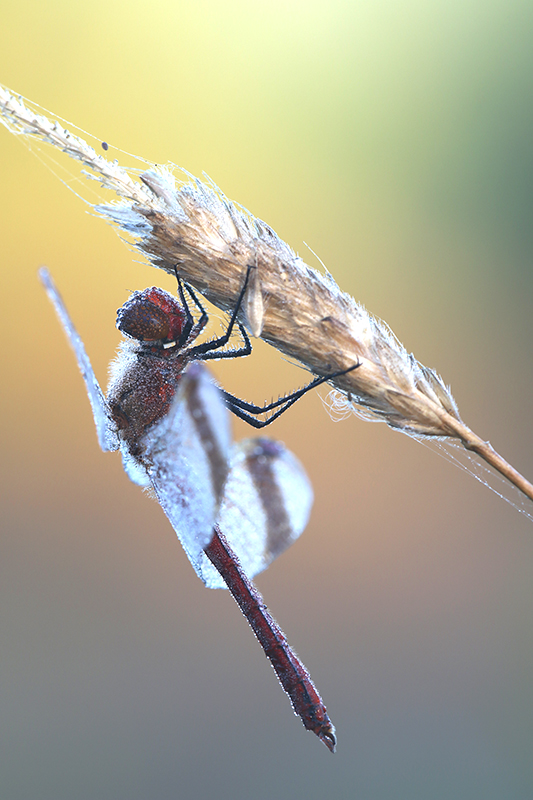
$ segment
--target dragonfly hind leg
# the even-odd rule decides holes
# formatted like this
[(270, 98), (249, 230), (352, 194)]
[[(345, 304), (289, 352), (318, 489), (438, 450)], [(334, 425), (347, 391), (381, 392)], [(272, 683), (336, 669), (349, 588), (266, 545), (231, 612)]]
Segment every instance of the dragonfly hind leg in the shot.
[[(348, 373), (362, 365), (358, 362), (347, 369), (335, 372), (315, 379), (300, 389), (288, 394), (274, 402), (260, 406), (240, 399), (225, 391), (222, 392), (227, 405), (231, 412), (241, 419), (247, 422), (253, 427), (259, 429), (265, 427), (274, 421), (304, 395), (309, 391), (330, 380)], [(271, 411), (275, 412), (263, 420), (255, 418)]]

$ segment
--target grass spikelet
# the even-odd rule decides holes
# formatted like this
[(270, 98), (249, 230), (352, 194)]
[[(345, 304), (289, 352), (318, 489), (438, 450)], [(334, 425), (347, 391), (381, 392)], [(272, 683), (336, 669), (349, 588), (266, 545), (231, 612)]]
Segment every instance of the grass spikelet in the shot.
[(385, 323), (375, 318), (350, 296), (342, 292), (332, 278), (308, 266), (270, 227), (227, 198), (214, 184), (185, 175), (184, 181), (177, 181), (172, 168), (153, 167), (134, 177), (115, 161), (109, 161), (81, 139), (45, 117), (32, 112), (19, 97), (0, 87), (1, 121), (15, 134), (28, 136), (49, 143), (80, 162), (106, 188), (116, 193), (120, 200), (95, 207), (98, 212), (131, 236), (135, 245), (154, 266), (173, 274), (176, 264), (183, 279), (202, 292), (211, 303), (226, 311), (234, 307), (249, 264), (255, 267), (249, 293), (244, 304), (249, 330), (317, 375), (346, 369), (359, 361), (363, 366), (331, 382), (354, 412), (364, 418), (385, 422), (391, 427), (420, 438), (431, 437), (460, 441), (467, 450), (477, 454), (533, 501), (533, 486), (462, 422), (451, 392), (436, 372), (424, 366), (408, 353)]

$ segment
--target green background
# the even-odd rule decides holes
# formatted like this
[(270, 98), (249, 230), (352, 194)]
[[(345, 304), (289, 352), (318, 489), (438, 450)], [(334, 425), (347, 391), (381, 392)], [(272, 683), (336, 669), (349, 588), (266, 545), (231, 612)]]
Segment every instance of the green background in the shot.
[[(164, 800), (172, 798), (355, 798), (359, 800), (522, 799), (533, 797), (533, 637), (533, 523), (433, 453), (384, 427), (356, 420), (331, 421), (316, 394), (304, 399), (271, 429), (305, 464), (317, 490), (313, 517), (304, 537), (257, 582), (267, 602), (308, 667), (338, 728), (339, 748), (334, 758), (301, 727), (248, 627), (228, 595), (201, 586), (160, 509), (124, 476), (118, 456), (100, 454), (80, 376), (35, 274), (44, 262), (55, 276), (102, 382), (118, 339), (113, 316), (130, 291), (157, 283), (172, 291), (171, 279), (145, 265), (7, 130), (0, 131), (1, 216), (2, 534), (0, 545), (0, 795), (3, 800)], [(194, 174), (208, 173), (227, 194), (266, 221), (308, 261), (316, 265), (304, 242), (320, 255), (340, 286), (385, 320), (419, 361), (437, 369), (452, 387), (464, 420), (530, 478), (533, 474), (531, 402), (532, 393), (533, 5), (517, 0), (438, 0), (183, 2), (7, 2), (2, 6), (1, 82), (122, 149), (157, 162), (174, 161)], [(261, 343), (249, 359), (214, 370), (227, 389), (250, 400), (268, 399), (303, 383), (303, 374)], [(235, 436), (250, 435), (239, 422)]]

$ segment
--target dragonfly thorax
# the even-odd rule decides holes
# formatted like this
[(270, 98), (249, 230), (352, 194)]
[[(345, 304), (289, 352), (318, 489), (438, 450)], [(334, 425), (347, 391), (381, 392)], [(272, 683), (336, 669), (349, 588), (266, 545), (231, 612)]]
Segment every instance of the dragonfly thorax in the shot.
[(124, 341), (119, 348), (117, 355), (110, 366), (110, 381), (106, 398), (112, 418), (116, 426), (121, 440), (125, 442), (131, 455), (137, 458), (142, 457), (144, 436), (148, 430), (168, 413), (173, 398), (182, 373), (189, 360), (185, 351), (178, 347), (168, 350), (153, 346), (148, 347), (143, 343), (136, 341)]

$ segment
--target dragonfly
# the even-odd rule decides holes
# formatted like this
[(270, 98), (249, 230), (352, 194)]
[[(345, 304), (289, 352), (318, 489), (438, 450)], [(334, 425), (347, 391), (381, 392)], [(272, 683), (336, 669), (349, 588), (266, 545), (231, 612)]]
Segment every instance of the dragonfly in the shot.
[[(335, 729), (306, 668), (293, 651), (251, 580), (294, 542), (306, 527), (313, 500), (312, 487), (300, 462), (282, 443), (262, 436), (232, 443), (228, 409), (257, 428), (268, 425), (309, 390), (342, 372), (314, 379), (305, 387), (261, 407), (242, 400), (217, 388), (201, 360), (246, 356), (251, 350), (250, 340), (237, 315), (246, 291), (249, 269), (237, 305), (223, 336), (194, 345), (209, 317), (191, 288), (178, 278), (179, 300), (156, 286), (136, 293), (117, 311), (117, 326), (125, 336), (113, 365), (107, 395), (101, 389), (84, 346), (49, 272), (43, 267), (39, 275), (77, 359), (91, 405), (100, 446), (103, 451), (120, 450), (127, 475), (135, 483), (153, 490), (197, 574), (208, 588), (228, 588), (245, 615), (305, 728), (316, 734), (332, 753), (336, 746)], [(236, 324), (244, 341), (240, 347), (225, 349)], [(185, 295), (185, 291), (200, 312), (196, 321)]]

